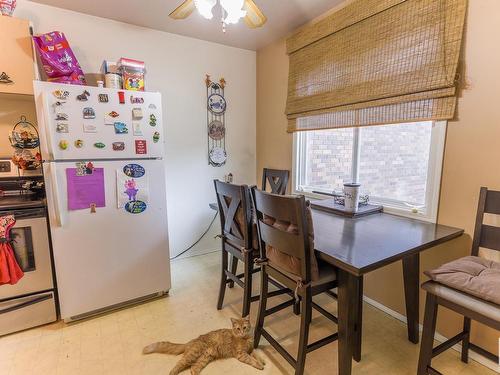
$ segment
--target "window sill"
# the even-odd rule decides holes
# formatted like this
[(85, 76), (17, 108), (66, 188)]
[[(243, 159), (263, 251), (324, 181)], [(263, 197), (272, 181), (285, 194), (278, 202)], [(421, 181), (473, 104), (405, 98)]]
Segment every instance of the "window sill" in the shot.
[[(419, 212), (415, 213), (410, 209), (406, 207), (397, 206), (384, 204), (384, 203), (373, 201), (372, 204), (382, 205), (384, 214), (385, 213), (405, 217), (433, 223), (437, 223), (437, 218), (431, 216), (425, 213)], [(303, 195), (307, 198), (317, 200), (328, 199), (328, 197), (324, 195), (310, 192), (311, 191), (294, 191), (293, 194), (299, 195)]]

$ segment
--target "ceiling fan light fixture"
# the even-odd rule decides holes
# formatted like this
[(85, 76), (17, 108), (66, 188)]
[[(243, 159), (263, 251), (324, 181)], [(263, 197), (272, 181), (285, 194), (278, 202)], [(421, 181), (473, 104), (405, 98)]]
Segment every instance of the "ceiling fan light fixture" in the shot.
[(216, 5), (217, 1), (218, 0), (194, 0), (195, 5), (198, 11), (204, 18), (208, 19), (212, 19), (213, 17), (212, 8)]
[(238, 23), (241, 18), (246, 16), (247, 12), (242, 9), (244, 5), (245, 0), (219, 0), (222, 7), (226, 13), (226, 18), (223, 20), (225, 24), (234, 24)]

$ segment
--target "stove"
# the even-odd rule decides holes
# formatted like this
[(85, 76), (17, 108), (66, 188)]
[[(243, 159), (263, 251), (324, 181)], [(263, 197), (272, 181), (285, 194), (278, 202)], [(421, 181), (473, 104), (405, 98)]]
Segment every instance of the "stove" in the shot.
[(56, 293), (53, 272), (53, 263), (50, 245), (45, 196), (45, 192), (43, 188), (43, 176), (19, 176), (21, 174), (6, 176), (0, 170), (0, 216), (13, 215), (16, 221), (10, 232), (11, 243), (17, 263), (24, 272), (24, 276), (14, 285), (6, 284), (0, 286), (0, 336), (23, 330), (52, 322), (57, 320)]

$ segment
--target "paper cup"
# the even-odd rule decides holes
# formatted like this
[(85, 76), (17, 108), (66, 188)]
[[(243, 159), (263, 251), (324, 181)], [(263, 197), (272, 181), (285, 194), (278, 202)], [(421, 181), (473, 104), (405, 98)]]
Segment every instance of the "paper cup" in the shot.
[(346, 211), (356, 213), (358, 210), (359, 205), (360, 185), (359, 183), (345, 183), (344, 186), (345, 205), (345, 209)]

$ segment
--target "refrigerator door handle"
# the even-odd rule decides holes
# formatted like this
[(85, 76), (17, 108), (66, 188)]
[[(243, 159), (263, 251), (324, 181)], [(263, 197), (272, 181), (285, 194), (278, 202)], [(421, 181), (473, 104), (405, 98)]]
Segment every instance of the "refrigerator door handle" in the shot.
[(54, 152), (53, 143), (52, 130), (50, 124), (51, 124), (49, 116), (50, 116), (51, 110), (48, 100), (44, 92), (44, 94), (42, 94), (42, 98), (44, 109), (43, 114), (44, 112), (44, 121), (45, 125), (44, 128), (47, 142), (47, 151), (49, 159), (50, 160), (54, 160)]
[(61, 227), (65, 224), (61, 213), (59, 195), (60, 197), (59, 190), (57, 180), (57, 171), (56, 167), (53, 162), (48, 164), (48, 169), (51, 186), (52, 197), (53, 201), (53, 206), (55, 217), (55, 221), (57, 226)]

